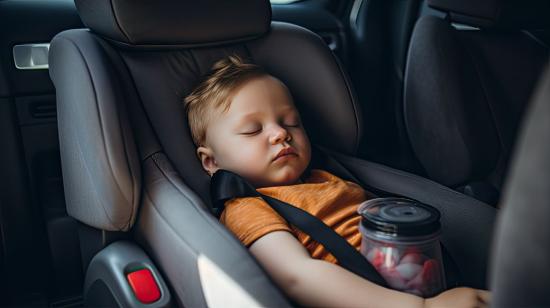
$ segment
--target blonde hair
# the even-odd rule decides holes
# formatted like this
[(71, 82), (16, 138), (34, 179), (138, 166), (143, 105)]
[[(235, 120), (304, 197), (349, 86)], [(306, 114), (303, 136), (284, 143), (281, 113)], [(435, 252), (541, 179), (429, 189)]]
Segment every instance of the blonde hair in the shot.
[(203, 80), (184, 100), (189, 125), (194, 143), (197, 147), (204, 145), (208, 125), (214, 110), (220, 110), (225, 113), (230, 107), (232, 97), (235, 91), (246, 82), (254, 78), (268, 75), (261, 67), (254, 64), (246, 63), (238, 56), (233, 55), (216, 62), (213, 66), (211, 72), (203, 78)]

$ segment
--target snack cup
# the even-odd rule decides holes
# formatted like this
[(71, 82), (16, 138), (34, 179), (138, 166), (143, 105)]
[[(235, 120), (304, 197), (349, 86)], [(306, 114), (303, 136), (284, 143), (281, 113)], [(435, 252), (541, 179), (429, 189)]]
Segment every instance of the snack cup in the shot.
[(366, 201), (359, 206), (358, 211), (362, 217), (359, 228), (362, 235), (362, 239), (360, 251), (382, 276), (391, 288), (424, 297), (434, 296), (445, 289), (445, 279), (439, 239), (440, 233), (439, 212), (433, 207), (403, 198), (379, 198)]

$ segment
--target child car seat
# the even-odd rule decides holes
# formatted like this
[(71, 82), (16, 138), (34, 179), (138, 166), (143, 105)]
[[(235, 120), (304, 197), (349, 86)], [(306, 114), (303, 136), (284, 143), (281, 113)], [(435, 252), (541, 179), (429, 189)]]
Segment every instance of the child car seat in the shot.
[(420, 201), (437, 206), (442, 213), (443, 242), (462, 272), (465, 284), (481, 287), (485, 285), (485, 272), (495, 210), (488, 205), (422, 178), (352, 157), (361, 136), (361, 119), (345, 74), (324, 42), (312, 32), (291, 24), (271, 22), (270, 1), (244, 0), (231, 2), (218, 0), (191, 1), (76, 0), (77, 9), (87, 29), (65, 31), (55, 37), (50, 46), (50, 74), (57, 90), (58, 120), (63, 177), (68, 213), (82, 223), (80, 234), (84, 263), (87, 268), (85, 296), (86, 303), (96, 303), (107, 297), (123, 306), (132, 304), (129, 288), (121, 273), (129, 270), (138, 253), (150, 269), (159, 267), (154, 277), (163, 277), (176, 304), (195, 307), (219, 304), (239, 306), (238, 298), (266, 306), (288, 306), (289, 302), (241, 244), (211, 214), (209, 195), (209, 176), (201, 169), (187, 125), (182, 100), (216, 61), (231, 54), (237, 54), (264, 67), (289, 87), (313, 143), (339, 151), (333, 155), (367, 185), (404, 195), (414, 195)]

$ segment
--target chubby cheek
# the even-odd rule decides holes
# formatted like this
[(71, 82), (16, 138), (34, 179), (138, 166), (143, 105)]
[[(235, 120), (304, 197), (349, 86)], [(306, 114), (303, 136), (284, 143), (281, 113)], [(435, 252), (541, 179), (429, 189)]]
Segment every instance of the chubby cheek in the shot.
[(240, 162), (240, 164), (243, 168), (251, 171), (252, 172), (256, 172), (263, 171), (269, 158), (268, 157), (268, 152), (264, 150), (260, 147), (251, 147), (242, 150), (240, 154), (237, 158)]
[(300, 152), (303, 160), (307, 161), (306, 164), (309, 164), (309, 161), (311, 157), (311, 146), (308, 138), (304, 131), (303, 133), (299, 134), (297, 134), (295, 138), (296, 142), (296, 146), (299, 147)]
[(221, 158), (219, 162), (220, 168), (227, 169), (245, 176), (246, 175), (252, 175), (264, 168), (268, 153), (259, 146), (256, 146), (239, 144), (229, 145), (229, 143), (220, 156)]

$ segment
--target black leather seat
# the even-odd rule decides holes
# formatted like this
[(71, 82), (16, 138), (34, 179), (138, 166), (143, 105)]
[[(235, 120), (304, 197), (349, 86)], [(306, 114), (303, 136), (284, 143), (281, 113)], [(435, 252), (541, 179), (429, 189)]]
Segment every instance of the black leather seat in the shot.
[(523, 30), (550, 29), (550, 2), (544, 0), (530, 1), (502, 1), (427, 0), (430, 6), (446, 13), (444, 19), (433, 16), (424, 16), (418, 20), (412, 35), (406, 68), (404, 102), (406, 127), (414, 152), (430, 178), (447, 186), (458, 189), (488, 203), (496, 204), (506, 173), (510, 152), (513, 146), (518, 126), (537, 80), (548, 58), (549, 47), (531, 33)]
[(68, 213), (82, 223), (81, 236), (85, 266), (94, 255), (86, 276), (85, 297), (88, 304), (105, 292), (127, 288), (113, 267), (135, 254), (119, 245), (120, 239), (139, 245), (159, 268), (177, 304), (192, 307), (211, 305), (221, 298), (227, 306), (237, 306), (235, 291), (263, 306), (286, 306), (290, 304), (247, 251), (211, 214), (209, 195), (209, 177), (201, 168), (187, 127), (182, 100), (215, 61), (230, 54), (236, 53), (264, 67), (287, 84), (293, 95), (313, 143), (339, 151), (333, 155), (366, 184), (437, 206), (442, 213), (443, 241), (462, 272), (465, 284), (481, 287), (485, 285), (488, 252), (495, 212), (490, 206), (420, 177), (365, 161), (353, 158), (361, 135), (361, 118), (344, 74), (324, 42), (313, 33), (297, 26), (270, 21), (269, 1), (245, 0), (237, 2), (217, 1), (177, 1), (83, 0), (76, 2), (82, 20), (90, 29), (64, 31), (55, 37), (50, 47), (50, 73), (57, 90), (58, 118), (63, 175)]

